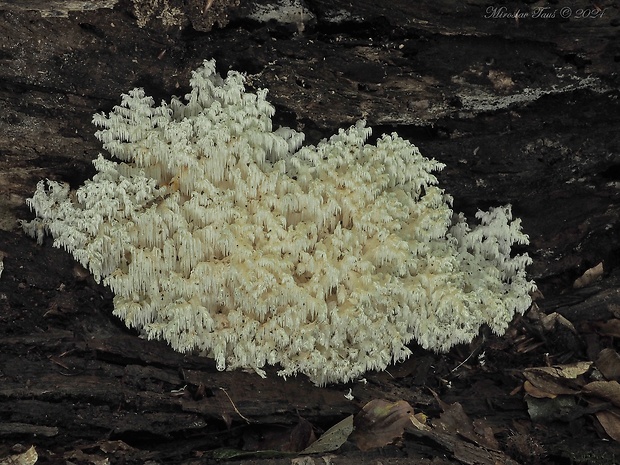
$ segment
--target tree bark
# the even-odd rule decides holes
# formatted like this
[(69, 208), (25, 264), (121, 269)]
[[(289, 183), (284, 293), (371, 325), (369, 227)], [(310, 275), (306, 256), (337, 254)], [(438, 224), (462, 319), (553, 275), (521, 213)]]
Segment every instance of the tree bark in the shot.
[[(111, 316), (111, 292), (87, 278), (65, 253), (24, 237), (16, 220), (32, 216), (24, 202), (42, 178), (66, 181), (75, 189), (94, 173), (91, 163), (101, 149), (91, 123), (93, 112), (110, 111), (132, 87), (142, 87), (158, 101), (187, 92), (190, 73), (206, 59), (215, 58), (222, 74), (231, 69), (246, 72), (249, 88), (269, 88), (269, 99), (277, 108), (275, 122), (304, 132), (310, 144), (364, 118), (378, 135), (395, 131), (447, 166), (439, 175), (441, 186), (454, 197), (454, 208), (470, 217), (479, 209), (510, 203), (532, 241), (526, 250), (534, 260), (529, 272), (547, 298), (537, 303), (547, 314), (557, 310), (575, 323), (620, 318), (617, 279), (620, 233), (620, 98), (619, 11), (614, 2), (552, 4), (544, 11), (538, 2), (429, 1), (347, 2), (338, 0), (208, 1), (153, 0), (24, 2), (0, 1), (0, 251), (4, 256), (4, 270), (0, 280), (0, 387), (1, 443), (36, 443), (42, 460), (58, 460), (63, 446), (66, 461), (121, 456), (130, 464), (146, 460), (191, 462), (197, 453), (221, 446), (240, 447), (240, 428), (250, 434), (259, 425), (292, 425), (302, 416), (321, 430), (357, 411), (364, 402), (376, 397), (415, 400), (417, 406), (432, 405), (432, 397), (416, 380), (450, 395), (444, 382), (467, 348), (442, 356), (417, 350), (413, 359), (392, 369), (398, 375), (370, 374), (368, 383), (318, 389), (301, 377), (284, 382), (270, 369), (267, 380), (245, 372), (217, 372), (209, 359), (177, 354), (164, 345), (139, 339)], [(459, 401), (476, 409), (476, 415), (488, 415), (512, 425), (528, 420), (524, 404), (508, 395), (519, 380), (498, 372), (490, 375), (504, 390), (495, 398), (509, 406), (503, 412), (468, 400), (465, 387)], [(572, 290), (573, 280), (601, 261), (606, 273), (593, 287)], [(401, 449), (391, 449), (396, 463), (408, 463)], [(352, 451), (341, 456), (354, 464), (361, 458)], [(535, 359), (520, 363), (543, 363), (543, 349)], [(460, 463), (456, 456), (434, 463)], [(355, 401), (343, 397), (352, 387)]]

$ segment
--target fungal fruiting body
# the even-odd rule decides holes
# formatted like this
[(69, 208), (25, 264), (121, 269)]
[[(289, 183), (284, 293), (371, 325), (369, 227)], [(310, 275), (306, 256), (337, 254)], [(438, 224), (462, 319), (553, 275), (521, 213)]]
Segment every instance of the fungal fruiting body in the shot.
[(300, 148), (304, 135), (288, 128), (272, 129), (273, 106), (266, 101), (266, 91), (245, 92), (243, 75), (231, 71), (224, 80), (215, 71), (215, 62), (208, 61), (192, 74), (190, 94), (158, 105), (140, 89), (129, 91), (109, 115), (95, 114), (96, 135), (116, 161), (99, 156), (94, 162), (97, 174), (72, 194), (64, 184), (42, 180), (28, 203), (39, 217), (23, 224), (25, 230), (40, 240), (46, 232), (114, 292), (114, 314), (150, 339), (166, 340), (177, 352), (198, 351), (215, 359), (218, 369), (251, 368), (260, 373), (266, 364), (279, 365), (282, 377), (304, 372), (315, 383), (344, 382), (410, 356), (407, 344), (414, 339), (425, 348), (440, 351), (473, 338), (484, 323), (498, 334), (504, 332), (515, 313), (527, 310), (534, 285), (524, 272), (531, 259), (525, 254), (511, 254), (511, 246), (529, 242), (508, 206), (477, 213), (479, 224), (471, 227), (463, 216), (452, 213), (451, 198), (439, 186), (434, 173), (444, 167), (440, 162), (423, 157), (415, 146), (395, 134), (381, 136), (373, 146), (365, 143), (371, 131), (362, 122), (315, 145)]

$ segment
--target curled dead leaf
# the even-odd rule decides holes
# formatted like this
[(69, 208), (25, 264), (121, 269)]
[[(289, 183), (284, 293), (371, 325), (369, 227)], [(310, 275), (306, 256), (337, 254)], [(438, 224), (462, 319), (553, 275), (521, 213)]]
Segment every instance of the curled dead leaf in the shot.
[(573, 284), (573, 288), (577, 289), (585, 287), (589, 285), (601, 277), (604, 271), (602, 262), (593, 267), (585, 271), (582, 276), (576, 279)]
[(577, 334), (577, 331), (572, 323), (566, 318), (562, 315), (554, 311), (552, 314), (546, 315), (541, 319), (541, 323), (544, 329), (548, 331), (553, 330), (558, 324), (567, 328), (575, 334)]
[(391, 402), (379, 399), (375, 399), (367, 403), (359, 413), (355, 416), (354, 421), (355, 430), (351, 437), (360, 450), (365, 451), (373, 448), (382, 447), (389, 444), (402, 437), (406, 426), (413, 424), (415, 425), (413, 408), (410, 404), (403, 400), (395, 402)]
[(534, 302), (526, 315), (530, 320), (538, 322), (545, 331), (552, 331), (557, 325), (561, 325), (567, 328), (576, 334), (577, 332), (574, 326), (567, 318), (556, 312), (554, 312), (547, 314), (541, 310)]
[(421, 413), (417, 413), (410, 417), (411, 422), (414, 428), (421, 431), (426, 431), (430, 429), (430, 427), (426, 424), (427, 416)]

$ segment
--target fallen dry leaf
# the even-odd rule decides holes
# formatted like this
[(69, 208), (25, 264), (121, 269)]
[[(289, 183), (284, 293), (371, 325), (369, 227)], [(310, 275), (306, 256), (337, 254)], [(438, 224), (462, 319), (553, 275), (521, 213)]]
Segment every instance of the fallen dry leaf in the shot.
[(430, 430), (430, 427), (426, 424), (427, 416), (421, 413), (418, 413), (411, 416), (410, 417), (411, 423), (414, 428), (421, 431), (425, 431)]
[(578, 333), (577, 332), (573, 324), (566, 318), (562, 315), (556, 312), (554, 312), (547, 314), (540, 310), (534, 302), (528, 311), (527, 316), (530, 320), (538, 322), (545, 331), (551, 331), (558, 325), (566, 327), (574, 333)]
[(612, 410), (607, 410), (596, 412), (595, 415), (597, 419), (607, 434), (615, 441), (620, 442), (620, 410), (616, 409), (610, 409)]
[[(556, 395), (564, 395), (579, 394), (578, 386), (573, 386), (575, 380), (580, 376), (584, 374), (590, 369), (592, 362), (577, 362), (577, 363), (566, 365), (560, 365), (549, 367), (535, 367), (524, 370), (523, 374), (526, 380), (530, 382), (532, 387), (536, 388), (536, 397), (547, 397), (552, 398)], [(543, 396), (542, 393), (546, 393), (550, 395)]]
[(601, 335), (615, 337), (620, 337), (620, 319), (613, 319), (603, 322), (595, 322), (594, 325), (597, 329)]
[(107, 453), (105, 454), (110, 454), (118, 452), (125, 453), (134, 449), (126, 443), (120, 440), (112, 441), (108, 440), (104, 440), (100, 442), (99, 441), (98, 445), (102, 452)]
[(264, 425), (257, 429), (250, 429), (244, 435), (244, 442), (243, 449), (249, 451), (269, 451), (298, 452), (303, 450), (316, 440), (313, 430), (312, 424), (304, 418), (299, 417), (296, 425), (292, 426), (288, 426)]
[(38, 455), (34, 446), (32, 446), (24, 452), (18, 454), (12, 455), (0, 460), (0, 465), (34, 465), (38, 460)]
[(413, 408), (410, 404), (403, 400), (395, 402), (391, 402), (379, 399), (375, 399), (367, 403), (359, 413), (355, 416), (354, 421), (355, 430), (351, 437), (361, 451), (365, 451), (373, 448), (382, 447), (389, 444), (402, 437), (405, 427), (412, 424)]
[(589, 370), (593, 362), (589, 361), (583, 361), (570, 364), (560, 365), (556, 365), (548, 367), (536, 367), (527, 369), (528, 372), (545, 373), (558, 378), (575, 379)]
[(456, 434), (467, 439), (473, 443), (489, 449), (498, 450), (499, 445), (495, 439), (491, 428), (486, 425), (480, 419), (473, 423), (464, 410), (461, 404), (457, 402), (450, 404), (445, 403), (435, 396), (443, 412), (440, 416), (439, 420), (432, 422), (437, 429), (441, 429), (446, 432)]
[(477, 442), (481, 445), (498, 451), (500, 446), (498, 442), (495, 438), (495, 434), (493, 430), (489, 424), (483, 419), (475, 419), (472, 423), (474, 432), (475, 432), (478, 438), (482, 438), (484, 439)]
[(557, 394), (551, 393), (546, 390), (537, 387), (533, 385), (530, 381), (526, 380), (523, 384), (523, 387), (527, 394), (536, 398), (549, 398), (553, 399), (553, 398), (557, 397)]
[(614, 350), (610, 348), (607, 348), (600, 351), (595, 363), (597, 368), (607, 380), (620, 380), (620, 355)]
[(347, 440), (351, 434), (354, 428), (353, 423), (353, 415), (351, 415), (333, 426), (320, 436), (320, 438), (303, 450), (300, 454), (307, 454), (331, 452), (340, 448)]
[(576, 279), (573, 284), (573, 288), (577, 289), (585, 287), (589, 285), (596, 280), (601, 277), (604, 271), (602, 262), (593, 267), (585, 271), (582, 276)]
[(562, 315), (554, 311), (552, 314), (546, 315), (541, 319), (541, 323), (544, 329), (551, 331), (558, 325), (564, 326), (574, 333), (575, 333), (576, 335), (577, 331), (573, 324), (566, 318)]
[(283, 446), (282, 450), (285, 451), (298, 452), (303, 450), (316, 441), (316, 437), (314, 433), (312, 424), (307, 420), (300, 417), (298, 422), (289, 433), (289, 441)]
[(444, 413), (438, 419), (433, 421), (431, 426), (421, 423), (419, 418), (414, 421), (415, 416), (411, 416), (411, 422), (406, 428), (406, 432), (417, 437), (423, 438), (427, 441), (431, 440), (453, 457), (460, 463), (467, 464), (488, 465), (518, 465), (518, 463), (499, 450), (492, 428), (482, 420), (471, 421), (459, 403), (447, 404), (438, 399), (437, 393), (433, 393)]
[(620, 407), (620, 384), (616, 381), (595, 381), (590, 383), (589, 383), (583, 387), (583, 392), (597, 396), (607, 400), (614, 404), (615, 406)]

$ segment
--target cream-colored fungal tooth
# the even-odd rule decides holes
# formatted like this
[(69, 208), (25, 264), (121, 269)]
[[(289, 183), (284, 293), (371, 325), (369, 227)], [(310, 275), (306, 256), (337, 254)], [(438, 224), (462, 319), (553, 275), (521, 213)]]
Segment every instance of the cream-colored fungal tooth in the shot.
[(250, 368), (263, 375), (263, 364), (280, 364), (282, 377), (305, 373), (317, 384), (348, 381), (371, 369), (381, 369), (410, 355), (405, 345), (413, 338), (428, 349), (443, 350), (473, 337), (484, 322), (498, 333), (504, 331), (514, 313), (526, 310), (534, 284), (527, 281), (524, 269), (531, 261), (526, 254), (511, 256), (511, 246), (529, 241), (508, 206), (478, 213), (479, 226), (469, 226), (463, 216), (452, 215), (452, 199), (439, 188), (433, 172), (443, 168), (442, 163), (424, 158), (413, 145), (394, 134), (380, 137), (375, 146), (364, 144), (371, 131), (362, 122), (312, 146), (299, 149), (304, 135), (286, 127), (272, 131), (273, 106), (266, 101), (266, 92), (245, 93), (242, 74), (232, 72), (222, 80), (211, 60), (193, 73), (185, 103), (176, 97), (158, 107), (140, 88), (129, 92), (110, 113), (93, 116), (97, 136), (107, 150), (124, 164), (98, 157), (94, 162), (98, 173), (71, 197), (67, 187), (54, 182), (40, 183), (28, 204), (40, 217), (21, 226), (40, 241), (47, 230), (54, 236), (54, 246), (63, 247), (115, 292), (115, 314), (153, 339), (164, 339), (177, 351), (199, 350), (216, 359), (217, 368)]

